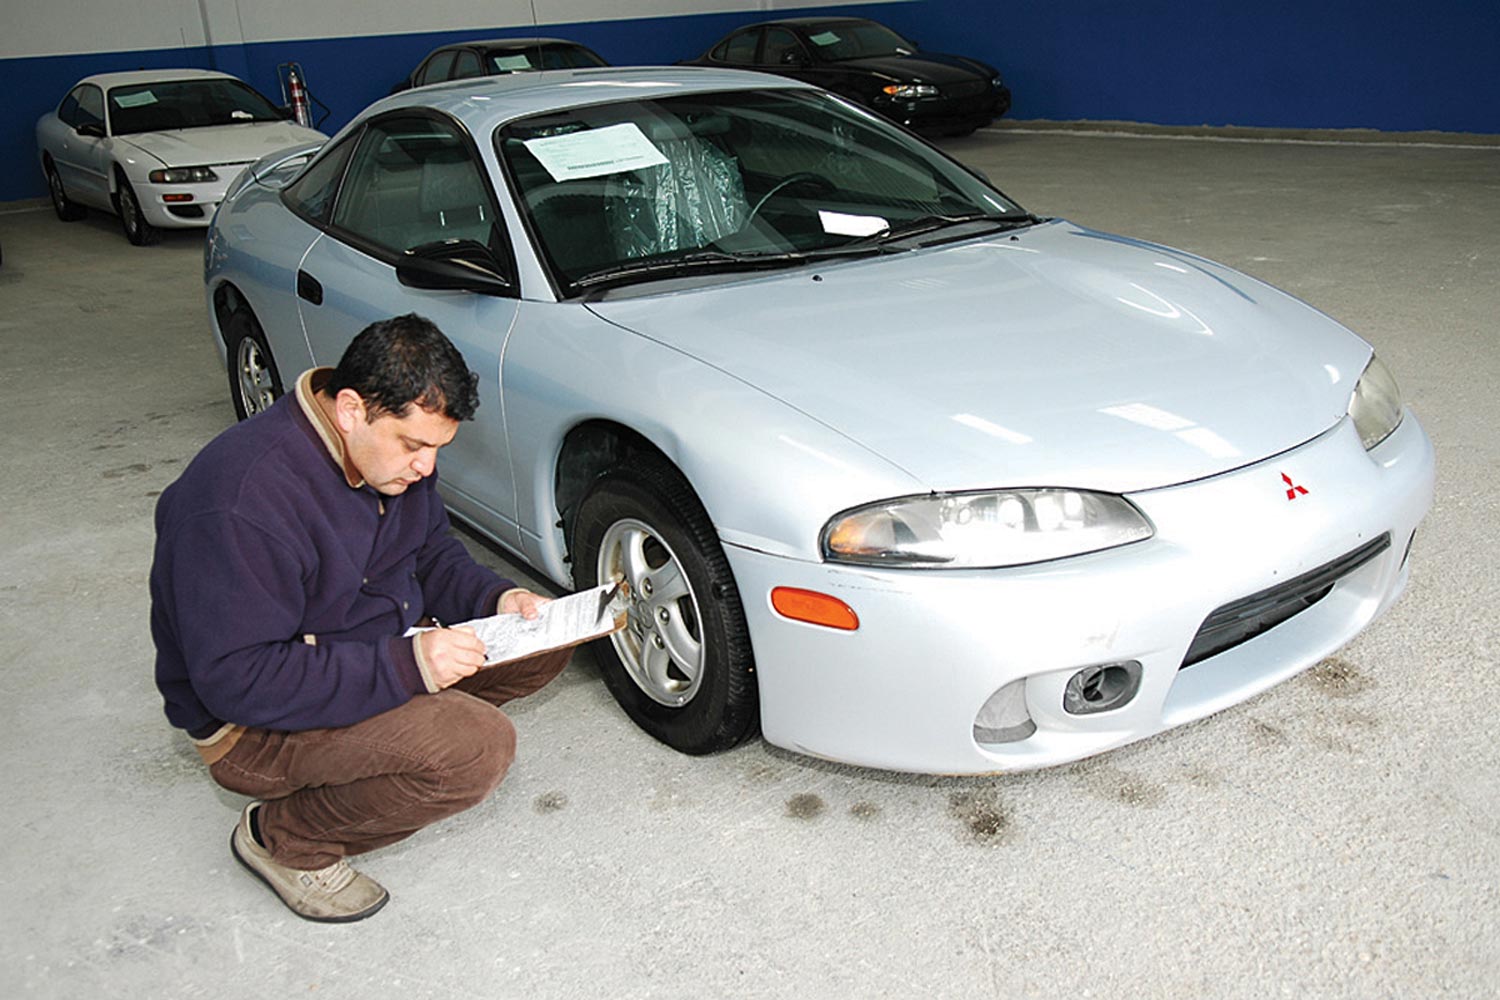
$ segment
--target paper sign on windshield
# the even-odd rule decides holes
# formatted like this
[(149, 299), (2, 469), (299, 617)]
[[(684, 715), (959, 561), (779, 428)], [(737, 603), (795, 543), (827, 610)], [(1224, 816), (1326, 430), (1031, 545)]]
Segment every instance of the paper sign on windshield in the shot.
[(112, 95), (113, 102), (118, 106), (124, 108), (132, 108), (157, 103), (157, 99), (151, 91), (146, 90), (117, 96)]
[(810, 36), (810, 40), (819, 46), (824, 47), (838, 43), (841, 39), (837, 34), (831, 31), (825, 31), (814, 35)]
[(829, 234), (857, 237), (869, 236), (883, 231), (890, 227), (886, 219), (876, 216), (857, 215), (823, 210), (819, 210), (818, 215), (824, 231)]
[(519, 55), (501, 55), (492, 57), (491, 61), (495, 69), (501, 71), (525, 71), (531, 68), (530, 58), (524, 54)]
[(607, 175), (666, 164), (667, 160), (634, 123), (627, 122), (607, 127), (555, 136), (526, 140), (524, 144), (554, 179), (559, 182)]

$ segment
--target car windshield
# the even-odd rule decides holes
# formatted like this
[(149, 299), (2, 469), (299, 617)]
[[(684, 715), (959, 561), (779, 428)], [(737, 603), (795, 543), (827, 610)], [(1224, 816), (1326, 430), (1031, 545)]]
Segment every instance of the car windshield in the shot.
[(813, 91), (769, 90), (698, 94), (600, 104), (517, 120), (499, 130), (494, 138), (539, 248), (564, 292), (575, 293), (596, 284), (674, 276), (674, 270), (729, 270), (798, 263), (844, 253), (896, 252), (944, 239), (979, 235), (986, 227), (1024, 225), (1032, 218), (981, 180), (927, 144), (829, 96)]
[(117, 135), (262, 121), (278, 121), (283, 117), (263, 96), (239, 80), (215, 78), (154, 82), (114, 87), (109, 90), (108, 108), (112, 134)]
[(606, 65), (603, 61), (588, 50), (576, 45), (545, 44), (518, 50), (492, 50), (487, 53), (488, 72), (492, 75), (523, 71), (596, 67)]
[(894, 31), (878, 23), (843, 21), (811, 26), (807, 30), (807, 36), (823, 59), (830, 61), (839, 61), (897, 55), (910, 55), (916, 51), (916, 47)]

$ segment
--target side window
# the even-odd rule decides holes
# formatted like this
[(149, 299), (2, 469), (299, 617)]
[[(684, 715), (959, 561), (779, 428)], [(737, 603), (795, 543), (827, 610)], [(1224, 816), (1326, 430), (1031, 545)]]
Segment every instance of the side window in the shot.
[(79, 110), (78, 91), (76, 90), (67, 95), (59, 107), (57, 113), (59, 119), (66, 124), (75, 128), (80, 124)]
[(327, 223), (332, 204), (351, 152), (355, 144), (354, 138), (348, 138), (320, 157), (298, 178), (284, 189), (283, 200), (293, 211), (315, 223)]
[(85, 124), (103, 124), (103, 100), (102, 91), (97, 87), (90, 85), (82, 85), (75, 88), (65, 99), (59, 108), (58, 115), (61, 120), (75, 129)]
[(447, 79), (456, 54), (451, 50), (445, 50), (434, 54), (423, 67), (416, 82), (417, 86), (443, 81)]
[(794, 65), (802, 60), (803, 48), (795, 34), (783, 28), (770, 28), (766, 30), (761, 60), (761, 64), (771, 66)]
[(389, 117), (368, 125), (353, 155), (332, 218), (333, 225), (368, 242), (397, 253), (430, 243), (470, 238), (493, 249), (497, 245), (494, 208), (479, 168), (466, 141), (453, 124), (428, 117)]
[(470, 50), (463, 50), (457, 53), (451, 75), (451, 79), (461, 79), (481, 76), (482, 72), (478, 56)]
[(733, 36), (727, 43), (723, 57), (724, 62), (736, 65), (754, 65), (760, 32), (760, 29), (752, 29)]

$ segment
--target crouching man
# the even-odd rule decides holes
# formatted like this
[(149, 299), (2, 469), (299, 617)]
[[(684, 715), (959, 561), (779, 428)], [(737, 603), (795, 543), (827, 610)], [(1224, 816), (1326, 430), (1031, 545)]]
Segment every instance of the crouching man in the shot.
[(310, 369), (278, 403), (212, 440), (159, 499), (150, 585), (157, 679), (169, 721), (192, 737), (217, 784), (251, 798), (231, 836), (232, 854), (300, 916), (316, 921), (351, 922), (373, 915), (389, 898), (384, 887), (350, 867), (345, 858), (388, 845), (485, 799), (501, 782), (515, 755), (515, 729), (498, 706), (543, 687), (564, 668), (570, 649), (483, 671), (484, 644), (468, 629), (434, 629), (406, 638), (409, 626), (507, 613), (535, 617), (545, 600), (477, 564), (453, 536), (436, 485), (436, 456), (478, 407), (476, 380), (451, 342), (428, 320), (409, 315), (372, 324), (355, 338), (335, 368)]

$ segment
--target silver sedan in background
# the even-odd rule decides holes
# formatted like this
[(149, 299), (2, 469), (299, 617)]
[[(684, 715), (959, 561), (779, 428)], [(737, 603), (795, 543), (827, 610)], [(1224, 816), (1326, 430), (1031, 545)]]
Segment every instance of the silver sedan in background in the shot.
[(323, 133), (296, 124), (249, 85), (225, 73), (196, 69), (163, 69), (98, 74), (79, 81), (54, 110), (39, 118), (36, 128), (38, 154), (56, 215), (64, 222), (81, 218), (90, 207), (118, 214), (126, 237), (135, 245), (155, 244), (164, 228), (206, 228), (225, 190), (245, 166), (266, 154), (295, 143), (325, 139)]

